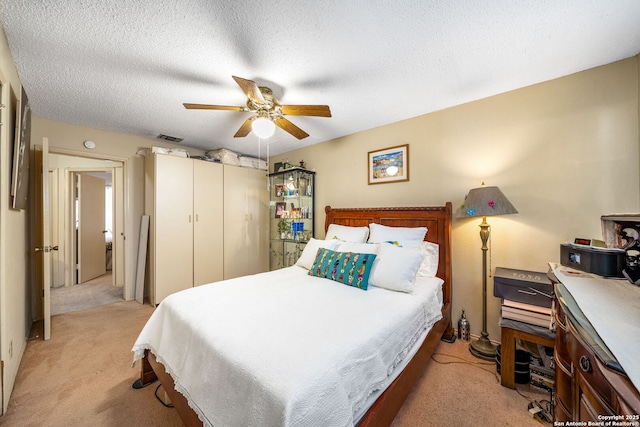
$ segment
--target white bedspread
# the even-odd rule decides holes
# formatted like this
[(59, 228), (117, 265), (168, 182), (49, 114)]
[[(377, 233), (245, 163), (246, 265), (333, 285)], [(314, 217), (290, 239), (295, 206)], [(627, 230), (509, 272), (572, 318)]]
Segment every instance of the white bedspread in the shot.
[(219, 282), (183, 291), (168, 297), (158, 306), (139, 336), (133, 348), (134, 362), (142, 357), (145, 349), (151, 350), (173, 378), (178, 391), (183, 393), (206, 426), (353, 426), (355, 414), (371, 392), (376, 390), (424, 331), (441, 318), (441, 280), (421, 278), (412, 295), (372, 287), (365, 291), (328, 280), (306, 275), (308, 270), (294, 266), (276, 271)]

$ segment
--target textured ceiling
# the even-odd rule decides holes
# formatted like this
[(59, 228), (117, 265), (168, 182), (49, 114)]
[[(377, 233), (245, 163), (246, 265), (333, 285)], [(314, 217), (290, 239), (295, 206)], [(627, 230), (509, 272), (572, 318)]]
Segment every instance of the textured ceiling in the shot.
[[(244, 154), (265, 157), (267, 144), (272, 155), (544, 81), (636, 55), (640, 52), (640, 0), (547, 0), (531, 1), (495, 0), (360, 0), (338, 1), (277, 0), (265, 1), (158, 0), (116, 1), (85, 0), (1, 0), (0, 17), (21, 80), (35, 115), (70, 123), (152, 137), (163, 134), (184, 138), (183, 145), (206, 150), (225, 147)], [(259, 141), (255, 135), (237, 139), (232, 136), (251, 113), (185, 110), (182, 102), (245, 106), (246, 97), (231, 76), (241, 76), (271, 88), (282, 104), (325, 104), (331, 107), (333, 118), (288, 116), (291, 121), (311, 135), (300, 141), (279, 129), (268, 141)]]

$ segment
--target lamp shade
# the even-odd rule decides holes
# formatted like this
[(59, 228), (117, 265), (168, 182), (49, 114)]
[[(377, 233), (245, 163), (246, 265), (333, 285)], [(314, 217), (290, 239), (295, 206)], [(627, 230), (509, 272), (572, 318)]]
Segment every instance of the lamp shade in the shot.
[(469, 217), (492, 216), (519, 213), (497, 186), (482, 186), (482, 187), (471, 189), (467, 195), (459, 216), (461, 218)]
[(274, 133), (275, 129), (275, 125), (273, 121), (268, 118), (263, 117), (259, 117), (252, 121), (252, 129), (257, 136), (264, 139), (271, 137)]

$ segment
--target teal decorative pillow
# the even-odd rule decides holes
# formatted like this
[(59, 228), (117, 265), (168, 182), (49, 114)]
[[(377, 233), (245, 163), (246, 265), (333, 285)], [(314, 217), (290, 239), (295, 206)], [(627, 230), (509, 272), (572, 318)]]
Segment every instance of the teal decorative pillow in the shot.
[(313, 276), (322, 277), (365, 290), (367, 290), (372, 266), (377, 254), (346, 252), (338, 252), (327, 249), (319, 249), (315, 260), (308, 274)]
[(333, 257), (335, 256), (336, 252), (332, 250), (324, 248), (319, 248), (316, 254), (315, 259), (311, 267), (308, 272), (309, 275), (326, 278), (326, 273), (328, 266), (332, 261)]

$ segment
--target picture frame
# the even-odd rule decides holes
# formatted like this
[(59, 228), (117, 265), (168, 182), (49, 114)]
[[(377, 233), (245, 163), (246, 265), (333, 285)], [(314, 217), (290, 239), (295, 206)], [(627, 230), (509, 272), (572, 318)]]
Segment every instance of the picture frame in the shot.
[(409, 181), (409, 145), (405, 144), (368, 152), (368, 185), (394, 182)]
[[(275, 214), (275, 218), (281, 218), (288, 217), (288, 213), (286, 210), (286, 202), (276, 202)], [(285, 212), (287, 212), (287, 214), (285, 217)]]
[(286, 193), (286, 188), (284, 184), (276, 184), (274, 187), (274, 193), (275, 197), (283, 197)]
[(12, 208), (18, 210), (23, 210), (27, 208), (29, 169), (31, 121), (31, 111), (27, 95), (23, 88), (21, 90), (21, 96), (17, 106), (15, 126), (12, 174), (11, 190)]

